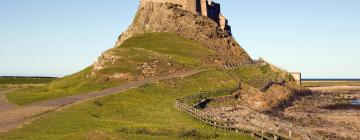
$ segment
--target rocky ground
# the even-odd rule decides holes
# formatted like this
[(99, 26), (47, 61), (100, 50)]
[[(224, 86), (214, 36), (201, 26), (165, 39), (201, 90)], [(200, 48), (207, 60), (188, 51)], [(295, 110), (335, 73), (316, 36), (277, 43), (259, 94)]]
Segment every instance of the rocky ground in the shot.
[(210, 107), (205, 109), (206, 112), (213, 115), (218, 116), (219, 119), (236, 121), (238, 126), (245, 128), (257, 130), (259, 131), (264, 130), (281, 133), (285, 135), (289, 135), (289, 130), (292, 130), (292, 136), (298, 138), (306, 136), (311, 139), (318, 139), (316, 138), (335, 140), (360, 140), (360, 105), (351, 105), (351, 101), (355, 99), (360, 99), (360, 91), (353, 87), (349, 90), (343, 89), (340, 90), (332, 87), (330, 88), (323, 88), (308, 96), (300, 97), (289, 107), (279, 112), (268, 114), (257, 112), (240, 105), (240, 104), (228, 106), (214, 107)]

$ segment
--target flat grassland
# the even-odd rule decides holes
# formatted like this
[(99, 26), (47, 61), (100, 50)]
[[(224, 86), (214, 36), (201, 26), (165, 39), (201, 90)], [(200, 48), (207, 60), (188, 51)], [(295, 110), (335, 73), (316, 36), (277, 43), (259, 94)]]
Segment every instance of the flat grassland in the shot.
[(41, 85), (49, 83), (57, 78), (44, 78), (26, 77), (0, 77), (0, 91), (2, 91), (11, 88), (20, 88), (37, 85)]
[(57, 78), (44, 78), (22, 77), (0, 77), (0, 85), (12, 85), (29, 84), (45, 84), (50, 82), (56, 79)]

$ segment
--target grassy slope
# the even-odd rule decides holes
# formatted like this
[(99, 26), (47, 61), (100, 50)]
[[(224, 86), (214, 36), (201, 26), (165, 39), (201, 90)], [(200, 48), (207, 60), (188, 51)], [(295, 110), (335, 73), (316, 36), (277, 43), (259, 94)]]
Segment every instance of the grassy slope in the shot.
[(159, 64), (158, 68), (161, 72), (169, 69), (168, 62), (175, 64), (179, 67), (189, 69), (193, 69), (201, 66), (203, 60), (209, 55), (215, 54), (214, 52), (202, 46), (198, 43), (191, 41), (170, 33), (145, 33), (147, 34), (142, 34), (125, 41), (123, 45), (119, 47), (110, 50), (111, 54), (122, 57), (122, 59), (113, 64), (112, 63), (106, 64), (106, 68), (102, 70), (98, 73), (97, 78), (87, 78), (86, 76), (91, 72), (92, 68), (90, 67), (78, 73), (54, 81), (44, 86), (21, 89), (13, 92), (6, 95), (9, 100), (19, 105), (24, 105), (44, 100), (60, 97), (84, 93), (91, 91), (112, 87), (123, 83), (124, 81), (114, 79), (110, 79), (110, 81), (104, 81), (102, 76), (118, 73), (128, 73), (135, 75), (139, 73), (136, 69), (137, 65), (155, 59), (164, 62)]
[(82, 103), (68, 108), (61, 111), (49, 114), (31, 124), (4, 135), (0, 135), (0, 139), (4, 140), (21, 139), (27, 139), (31, 138), (36, 139), (100, 139), (189, 139), (251, 139), (241, 135), (212, 128), (192, 118), (188, 115), (174, 108), (173, 104), (176, 98), (191, 95), (198, 91), (234, 88), (237, 84), (236, 79), (230, 73), (223, 71), (212, 70), (196, 75), (180, 79), (168, 80), (153, 84), (146, 85), (120, 94)]
[(252, 67), (247, 67), (238, 69), (228, 70), (235, 75), (239, 76), (239, 80), (248, 84), (256, 88), (262, 88), (272, 81), (275, 82), (280, 82), (283, 80), (289, 81), (291, 80), (291, 76), (282, 71), (276, 71), (272, 70), (270, 65), (266, 65), (262, 66)]

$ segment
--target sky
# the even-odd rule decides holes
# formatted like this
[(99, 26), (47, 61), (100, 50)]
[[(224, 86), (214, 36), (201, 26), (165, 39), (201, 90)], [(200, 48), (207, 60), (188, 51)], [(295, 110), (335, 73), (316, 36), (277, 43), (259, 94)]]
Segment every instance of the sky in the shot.
[[(255, 59), (262, 57), (271, 63), (285, 70), (292, 72), (301, 72), (304, 78), (360, 78), (360, 0), (213, 0), (222, 4), (222, 13), (229, 19), (229, 23), (232, 27), (233, 36), (250, 55)], [(65, 76), (81, 70), (92, 64), (102, 52), (113, 47), (118, 36), (127, 29), (133, 19), (139, 3), (137, 0), (19, 0), (0, 0), (0, 76)]]

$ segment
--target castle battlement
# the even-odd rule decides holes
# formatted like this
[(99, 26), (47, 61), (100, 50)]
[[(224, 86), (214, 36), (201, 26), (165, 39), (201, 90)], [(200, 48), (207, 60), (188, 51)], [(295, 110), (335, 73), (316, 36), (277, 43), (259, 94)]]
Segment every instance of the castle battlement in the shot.
[(231, 34), (231, 29), (229, 25), (228, 26), (228, 21), (221, 13), (221, 7), (219, 3), (216, 3), (211, 0), (141, 0), (141, 5), (143, 5), (147, 2), (151, 2), (168, 3), (172, 3), (176, 4), (181, 5), (183, 9), (200, 15), (207, 17), (218, 23), (220, 27), (224, 30), (228, 31), (229, 34)]

